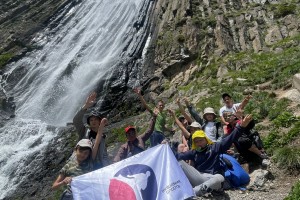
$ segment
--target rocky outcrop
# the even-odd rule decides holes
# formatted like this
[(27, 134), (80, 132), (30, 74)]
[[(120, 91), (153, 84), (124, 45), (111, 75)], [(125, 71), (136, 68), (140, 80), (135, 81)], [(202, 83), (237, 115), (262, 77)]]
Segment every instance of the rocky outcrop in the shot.
[(300, 74), (298, 73), (297, 75), (296, 73), (293, 77), (293, 85), (300, 93)]
[[(0, 51), (0, 58), (2, 58), (1, 55), (7, 55), (14, 60), (19, 58), (27, 52), (33, 50), (35, 47), (30, 44), (31, 39), (35, 36), (35, 32), (36, 33), (44, 28), (49, 23), (50, 19), (60, 11), (65, 6), (69, 5), (69, 8), (76, 4), (80, 2), (80, 0), (44, 0), (40, 1), (32, 0), (27, 1), (17, 0), (2, 0), (0, 7), (0, 42), (1, 46)], [(4, 64), (0, 60), (0, 67)]]
[[(166, 83), (176, 87), (178, 80), (178, 76), (184, 76), (189, 80), (193, 74), (185, 73), (189, 68), (189, 72), (198, 72), (209, 66), (211, 60), (218, 59), (231, 53), (252, 51), (258, 53), (264, 51), (280, 51), (280, 49), (273, 49), (272, 45), (282, 40), (287, 37), (299, 34), (300, 27), (299, 18), (296, 14), (295, 7), (300, 6), (295, 3), (286, 4), (282, 1), (230, 1), (216, 0), (212, 1), (200, 0), (180, 1), (158, 0), (156, 6), (156, 13), (158, 17), (155, 18), (152, 41), (155, 55), (153, 65), (156, 66), (155, 76), (160, 77), (159, 80), (147, 81), (147, 91), (155, 92), (159, 96), (160, 94), (156, 92), (164, 89), (156, 89), (165, 87)], [(226, 64), (217, 69), (220, 82), (226, 75)], [(156, 91), (149, 89), (154, 87), (155, 84)], [(173, 96), (163, 94), (160, 96)]]

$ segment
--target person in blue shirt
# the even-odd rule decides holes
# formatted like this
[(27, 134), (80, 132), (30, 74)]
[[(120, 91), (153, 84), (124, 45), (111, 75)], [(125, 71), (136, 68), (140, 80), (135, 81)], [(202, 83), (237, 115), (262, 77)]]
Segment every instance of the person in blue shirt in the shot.
[(194, 168), (183, 161), (179, 161), (182, 168), (190, 182), (197, 196), (202, 196), (206, 193), (211, 192), (214, 190), (218, 191), (222, 190), (222, 183), (224, 182), (223, 171), (220, 161), (220, 154), (226, 153), (226, 152), (230, 147), (233, 142), (239, 138), (249, 123), (252, 119), (252, 115), (246, 115), (244, 119), (242, 119), (241, 124), (235, 128), (231, 134), (225, 138), (220, 142), (214, 143), (208, 138), (202, 130), (196, 131), (192, 136), (192, 150), (190, 151), (179, 153), (174, 153), (178, 160), (192, 160), (194, 164)]

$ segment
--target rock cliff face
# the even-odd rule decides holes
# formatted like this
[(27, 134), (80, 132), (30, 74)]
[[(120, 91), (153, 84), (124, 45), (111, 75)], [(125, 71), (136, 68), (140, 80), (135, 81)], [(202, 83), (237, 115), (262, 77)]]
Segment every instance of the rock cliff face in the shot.
[(11, 1), (13, 0), (2, 0), (0, 7), (0, 41), (1, 45), (0, 54), (12, 54), (11, 56), (21, 55), (35, 47), (30, 46), (30, 40), (34, 37), (36, 33), (44, 28), (48, 23), (51, 18), (56, 14), (64, 7), (71, 4), (75, 4), (81, 1), (61, 0), (44, 0), (40, 1), (32, 0), (25, 1), (19, 0)]
[[(151, 39), (144, 65), (141, 69), (137, 64), (123, 72), (116, 72), (116, 77), (121, 74), (126, 75), (122, 83), (118, 79), (115, 85), (111, 85), (110, 93), (107, 97), (105, 109), (110, 111), (108, 118), (112, 121), (119, 121), (140, 110), (138, 100), (127, 85), (131, 75), (139, 79), (147, 101), (153, 102), (159, 98), (168, 100), (180, 93), (178, 88), (186, 86), (197, 79), (196, 75), (210, 68), (211, 73), (205, 75), (206, 79), (216, 78), (218, 84), (223, 83), (224, 79), (229, 80), (228, 70), (243, 70), (246, 63), (251, 61), (244, 60), (233, 63), (229, 61), (216, 66), (212, 65), (217, 61), (234, 53), (246, 53), (250, 52), (259, 53), (265, 52), (276, 53), (284, 50), (280, 47), (274, 47), (274, 44), (289, 37), (298, 35), (300, 30), (299, 9), (299, 1), (243, 0), (236, 1), (232, 0), (156, 0), (152, 15), (152, 25), (150, 29)], [(60, 12), (61, 8), (65, 6), (71, 6), (81, 1), (67, 0), (45, 0), (41, 1), (31, 0), (26, 1), (16, 0), (2, 0), (0, 7), (0, 67), (10, 61), (15, 60), (25, 55), (25, 53), (35, 48), (30, 42), (36, 32), (44, 28), (52, 17)], [(55, 157), (57, 147), (49, 148), (44, 158), (40, 158), (42, 165), (35, 175), (18, 189), (16, 193), (11, 195), (8, 199), (57, 199), (50, 191), (50, 186), (64, 162), (71, 153), (70, 146), (75, 145), (69, 141), (74, 141), (74, 135), (70, 134), (65, 138), (61, 140), (57, 138), (53, 139), (53, 144), (58, 143), (65, 153), (59, 158)], [(13, 113), (13, 101), (6, 98), (2, 92), (2, 110), (0, 114), (0, 120), (8, 119)], [(200, 95), (204, 96), (209, 93), (205, 89), (194, 98), (196, 103)], [(290, 46), (297, 46), (299, 43), (291, 43)], [(184, 95), (192, 94), (187, 91)], [(141, 52), (141, 45), (137, 51)], [(125, 61), (127, 66), (131, 63)]]
[[(173, 96), (177, 86), (184, 85), (189, 83), (194, 72), (202, 71), (212, 63), (212, 60), (217, 60), (229, 54), (240, 52), (252, 52), (256, 53), (265, 52), (273, 52), (280, 51), (280, 49), (274, 49), (271, 45), (288, 37), (299, 35), (299, 29), (300, 31), (298, 10), (294, 8), (299, 7), (299, 3), (282, 1), (250, 1), (242, 0), (238, 1), (224, 0), (215, 0), (211, 1), (201, 0), (186, 0), (180, 1), (162, 0), (158, 0), (155, 12), (154, 27), (152, 31), (152, 45), (153, 53), (149, 53), (150, 57), (154, 62), (148, 61), (156, 66), (156, 70), (151, 78), (150, 82), (146, 81), (150, 99), (155, 99), (161, 93), (171, 85), (171, 89), (165, 94), (160, 95), (160, 97), (169, 98)], [(237, 70), (241, 70), (244, 63), (241, 62), (238, 66), (229, 66), (233, 63), (225, 63), (217, 68), (217, 77), (221, 78), (233, 67)]]

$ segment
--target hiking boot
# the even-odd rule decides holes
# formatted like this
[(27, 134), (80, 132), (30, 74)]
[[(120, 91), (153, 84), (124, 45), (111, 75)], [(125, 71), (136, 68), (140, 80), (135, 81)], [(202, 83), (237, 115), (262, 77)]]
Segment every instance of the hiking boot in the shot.
[(259, 155), (261, 156), (260, 157), (263, 159), (268, 159), (268, 158), (267, 154), (263, 153)]
[(200, 184), (202, 185), (199, 185), (193, 188), (194, 191), (196, 195), (200, 197), (206, 195), (204, 194), (211, 193), (213, 191), (210, 187), (209, 189), (206, 185)]

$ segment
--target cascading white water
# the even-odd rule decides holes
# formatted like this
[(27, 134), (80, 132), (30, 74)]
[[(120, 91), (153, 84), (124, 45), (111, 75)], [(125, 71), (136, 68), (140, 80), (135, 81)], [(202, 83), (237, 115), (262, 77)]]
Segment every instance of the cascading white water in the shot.
[(14, 189), (22, 179), (26, 177), (26, 170), (29, 169), (27, 158), (42, 151), (50, 140), (57, 134), (48, 130), (46, 125), (62, 126), (71, 121), (74, 114), (87, 96), (107, 71), (113, 70), (112, 67), (117, 63), (124, 48), (132, 40), (132, 36), (135, 32), (133, 26), (138, 17), (140, 11), (147, 0), (90, 0), (80, 3), (63, 15), (63, 19), (55, 29), (55, 35), (49, 28), (35, 38), (36, 43), (42, 47), (9, 67), (6, 80), (10, 79), (16, 71), (26, 71), (20, 80), (12, 87), (8, 85), (6, 92), (9, 96), (14, 96), (16, 104), (16, 118), (0, 129), (0, 199), (4, 198), (8, 192)]

